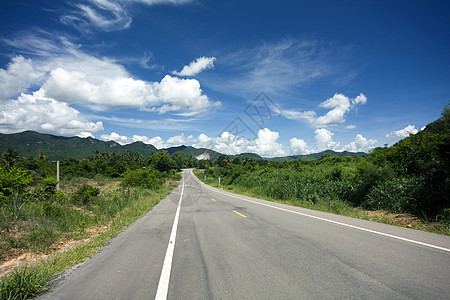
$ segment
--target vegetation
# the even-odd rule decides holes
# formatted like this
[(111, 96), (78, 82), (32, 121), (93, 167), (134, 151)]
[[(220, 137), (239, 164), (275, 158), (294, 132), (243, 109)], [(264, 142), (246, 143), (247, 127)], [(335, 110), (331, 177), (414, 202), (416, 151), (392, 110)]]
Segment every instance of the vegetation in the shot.
[[(208, 182), (215, 182), (221, 176), (221, 184), (237, 191), (286, 202), (297, 205), (339, 213), (347, 210), (351, 215), (354, 208), (360, 208), (370, 210), (383, 210), (396, 213), (408, 213), (419, 217), (425, 222), (432, 220), (449, 225), (450, 197), (450, 139), (450, 109), (447, 105), (440, 119), (428, 125), (425, 129), (402, 140), (391, 147), (376, 148), (369, 155), (357, 157), (331, 157), (325, 154), (320, 161), (304, 161), (300, 160), (285, 162), (254, 160), (247, 157), (241, 160), (229, 156), (221, 155), (212, 167), (206, 167), (204, 172)], [(444, 227), (443, 233), (450, 233), (450, 227)], [(203, 179), (203, 173), (199, 178)]]
[[(47, 160), (45, 153), (41, 152), (33, 158), (21, 157), (17, 151), (6, 149), (0, 157), (0, 261), (10, 259), (25, 253), (33, 253), (37, 255), (54, 253), (61, 243), (83, 239), (92, 239), (89, 244), (53, 256), (49, 259), (34, 265), (17, 268), (0, 280), (0, 299), (26, 299), (34, 296), (45, 287), (45, 283), (55, 275), (73, 264), (84, 260), (97, 251), (98, 247), (154, 206), (174, 188), (181, 177), (178, 173), (179, 169), (190, 164), (189, 159), (173, 160), (166, 151), (154, 153), (145, 158), (139, 153), (128, 151), (122, 154), (110, 153), (96, 151), (90, 158), (80, 160), (73, 158), (63, 160), (60, 165), (62, 179), (60, 191), (56, 189), (57, 182), (55, 178), (56, 164)], [(98, 237), (92, 236), (93, 232), (99, 232)], [(183, 158), (179, 153), (176, 157)]]
[[(119, 156), (127, 152), (139, 154), (144, 157), (148, 156), (159, 151), (152, 145), (141, 142), (136, 142), (125, 145), (121, 145), (113, 141), (103, 141), (92, 138), (68, 137), (64, 137), (38, 133), (33, 131), (26, 131), (21, 133), (11, 134), (0, 134), (0, 153), (12, 148), (20, 155), (27, 158), (35, 158), (41, 155), (41, 157), (51, 161), (68, 159), (73, 158), (80, 160), (89, 158), (96, 153), (105, 153), (110, 155), (114, 153)], [(209, 153), (212, 160), (218, 159), (219, 153), (212, 150), (202, 148), (198, 149), (190, 146), (180, 146), (178, 147), (172, 147), (165, 149), (171, 156), (178, 152), (182, 152), (189, 158), (193, 158), (205, 152)]]
[(302, 155), (295, 155), (291, 156), (281, 157), (270, 158), (269, 161), (283, 162), (287, 162), (294, 161), (299, 159), (303, 161), (316, 161), (320, 160), (324, 157), (357, 157), (364, 156), (368, 153), (360, 152), (347, 152), (349, 151), (338, 152), (331, 150), (327, 150), (317, 153)]

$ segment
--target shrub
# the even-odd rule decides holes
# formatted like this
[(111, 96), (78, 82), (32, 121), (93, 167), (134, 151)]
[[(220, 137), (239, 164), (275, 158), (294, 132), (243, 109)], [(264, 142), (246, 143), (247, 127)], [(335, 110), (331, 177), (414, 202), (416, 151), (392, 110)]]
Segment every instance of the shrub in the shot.
[(395, 178), (391, 180), (382, 182), (373, 188), (367, 196), (367, 199), (364, 204), (368, 209), (378, 209), (389, 210), (398, 213), (408, 212), (412, 213), (416, 213), (421, 210), (419, 204), (420, 198), (419, 194), (422, 184), (421, 178), (416, 177), (412, 177), (408, 178)]
[(46, 202), (46, 201), (51, 202), (62, 202), (65, 198), (63, 193), (59, 191), (56, 191), (56, 186), (58, 182), (56, 179), (52, 178), (45, 178), (43, 187), (35, 191), (30, 195), (30, 199), (33, 201)]
[(154, 190), (160, 187), (161, 183), (157, 176), (156, 170), (148, 169), (138, 169), (134, 170), (127, 170), (123, 175), (122, 186), (137, 186), (146, 188)]
[(28, 171), (22, 169), (17, 167), (0, 167), (0, 206), (5, 202), (15, 193), (19, 193), (23, 191), (24, 187), (32, 182), (32, 176), (28, 175)]
[(77, 189), (77, 191), (72, 194), (72, 198), (71, 199), (73, 203), (79, 204), (83, 204), (85, 205), (89, 203), (93, 198), (98, 196), (100, 192), (100, 189), (98, 188), (93, 187), (87, 184), (83, 184), (82, 186)]

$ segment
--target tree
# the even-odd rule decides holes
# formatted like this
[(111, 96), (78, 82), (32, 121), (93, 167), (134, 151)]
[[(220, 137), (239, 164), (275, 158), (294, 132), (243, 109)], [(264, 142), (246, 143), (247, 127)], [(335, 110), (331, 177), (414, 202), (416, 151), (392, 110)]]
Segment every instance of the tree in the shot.
[(147, 160), (147, 164), (152, 167), (161, 172), (168, 172), (172, 170), (176, 170), (177, 166), (176, 162), (172, 159), (170, 157), (168, 152), (164, 150), (157, 152), (150, 155)]
[(230, 156), (221, 154), (218, 158), (216, 162), (220, 167), (226, 167), (228, 163), (229, 163), (233, 160), (232, 159)]
[(182, 169), (187, 167), (188, 160), (186, 156), (183, 152), (177, 152), (173, 154), (172, 159), (174, 160), (178, 167), (178, 169)]
[(42, 150), (40, 150), (38, 154), (36, 156), (36, 160), (44, 161), (47, 160), (47, 157), (44, 151)]
[(2, 160), (4, 160), (7, 165), (11, 166), (11, 167), (16, 165), (22, 161), (22, 158), (16, 150), (10, 149), (9, 148), (5, 150), (4, 151), (1, 156)]

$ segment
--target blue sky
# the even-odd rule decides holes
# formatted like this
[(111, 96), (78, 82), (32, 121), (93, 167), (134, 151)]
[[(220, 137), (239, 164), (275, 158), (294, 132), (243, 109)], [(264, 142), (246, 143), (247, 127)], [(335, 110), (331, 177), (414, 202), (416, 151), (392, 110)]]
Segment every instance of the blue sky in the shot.
[(58, 135), (88, 137), (116, 141), (122, 144), (140, 141), (162, 148), (184, 144), (210, 148), (226, 154), (254, 152), (266, 157), (313, 153), (327, 149), (355, 151), (368, 151), (374, 147), (392, 144), (436, 119), (450, 99), (450, 1), (265, 1), (117, 0), (54, 1), (2, 0), (0, 7), (0, 133), (11, 133), (29, 130)]

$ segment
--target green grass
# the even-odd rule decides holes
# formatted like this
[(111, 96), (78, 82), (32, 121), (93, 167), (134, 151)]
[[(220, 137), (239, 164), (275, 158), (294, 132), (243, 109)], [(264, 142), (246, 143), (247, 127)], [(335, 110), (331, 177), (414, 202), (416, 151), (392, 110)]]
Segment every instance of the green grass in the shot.
[(269, 201), (320, 211), (356, 218), (402, 227), (406, 227), (418, 230), (441, 234), (450, 236), (450, 225), (445, 223), (431, 222), (424, 220), (417, 222), (417, 224), (410, 227), (399, 223), (393, 220), (388, 217), (389, 212), (381, 211), (376, 215), (371, 215), (368, 210), (359, 207), (355, 207), (350, 204), (340, 200), (331, 198), (326, 198), (315, 193), (306, 193), (301, 200), (294, 197), (290, 197), (286, 199), (282, 199), (275, 197), (266, 196), (265, 191), (254, 187), (252, 188), (246, 187), (236, 184), (224, 184), (222, 180), (220, 187), (217, 178), (207, 177), (205, 182), (203, 173), (193, 173), (203, 182), (214, 187), (223, 189), (233, 193), (266, 200)]
[[(0, 299), (28, 299), (37, 295), (46, 289), (46, 284), (59, 273), (76, 264), (84, 261), (101, 250), (101, 247), (141, 216), (150, 210), (170, 193), (177, 185), (163, 186), (155, 191), (139, 188), (131, 188), (118, 191), (112, 188), (102, 192), (102, 196), (92, 203), (90, 203), (91, 215), (92, 220), (88, 220), (89, 225), (96, 224), (94, 225), (108, 224), (109, 230), (100, 234), (87, 243), (65, 251), (51, 255), (49, 259), (42, 260), (35, 264), (17, 268), (1, 280), (0, 285)], [(27, 238), (32, 240), (31, 241), (42, 234), (52, 240), (52, 227), (43, 225), (37, 225), (37, 227), (31, 231), (31, 236)], [(71, 232), (72, 236), (78, 235), (80, 231), (84, 231), (84, 228), (68, 226), (75, 232)]]

